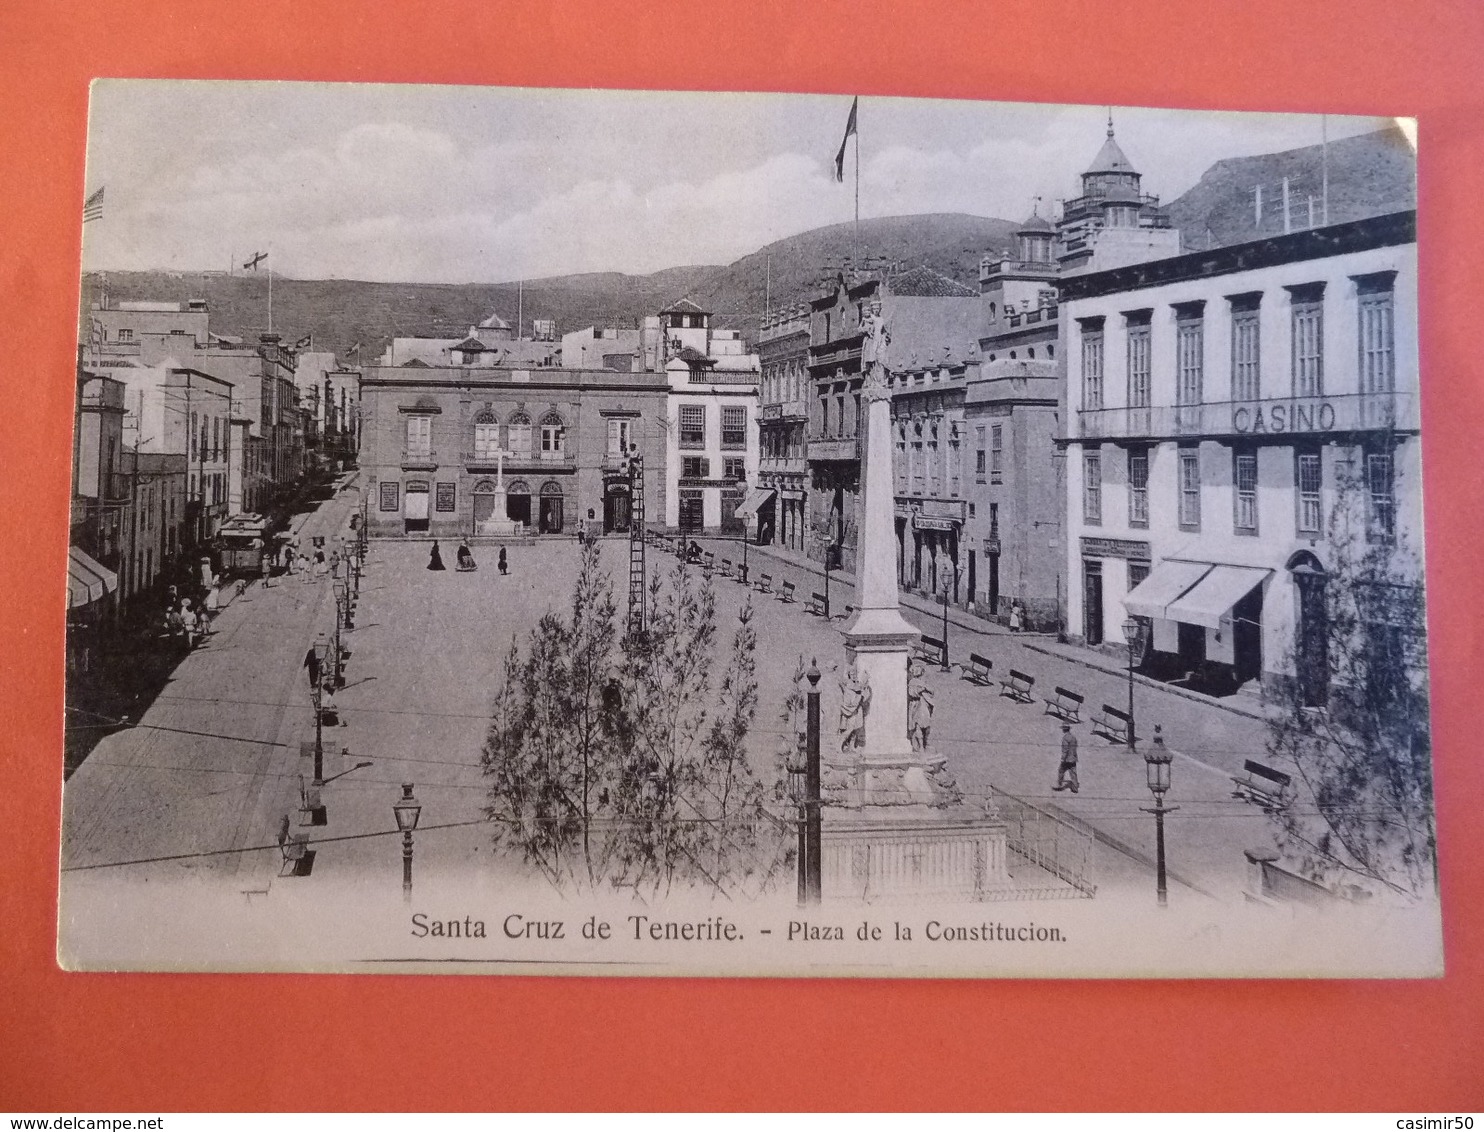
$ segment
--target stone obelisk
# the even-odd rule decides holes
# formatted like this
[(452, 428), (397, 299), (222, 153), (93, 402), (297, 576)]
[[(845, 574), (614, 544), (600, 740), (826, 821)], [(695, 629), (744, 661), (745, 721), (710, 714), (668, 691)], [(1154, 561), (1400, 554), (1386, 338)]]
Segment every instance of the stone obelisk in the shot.
[(911, 649), (921, 633), (900, 614), (896, 565), (895, 510), (891, 444), (890, 395), (886, 380), (889, 333), (879, 312), (869, 318), (862, 359), (866, 375), (861, 394), (866, 410), (862, 479), (862, 524), (857, 553), (857, 612), (844, 628), (848, 667), (853, 667), (871, 691), (863, 722), (863, 738), (849, 749), (828, 751), (823, 759), (826, 785), (832, 798), (847, 807), (949, 806), (961, 799), (946, 770), (944, 757), (913, 749), (909, 736), (908, 703), (908, 665)]

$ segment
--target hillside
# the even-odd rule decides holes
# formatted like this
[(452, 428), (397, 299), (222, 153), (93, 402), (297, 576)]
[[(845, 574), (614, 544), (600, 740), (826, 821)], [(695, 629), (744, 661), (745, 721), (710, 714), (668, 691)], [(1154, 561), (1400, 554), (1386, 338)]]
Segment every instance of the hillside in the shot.
[[(312, 331), (316, 347), (343, 354), (356, 342), (363, 343), (362, 358), (372, 360), (391, 336), (456, 336), (494, 311), (513, 323), (519, 306), (525, 327), (534, 318), (555, 318), (559, 333), (594, 325), (629, 326), (685, 295), (716, 312), (716, 325), (754, 333), (769, 292), (774, 306), (808, 297), (822, 272), (855, 254), (854, 225), (842, 224), (810, 231), (774, 243), (727, 266), (686, 266), (641, 276), (595, 273), (527, 280), (520, 299), (518, 284), (414, 284), (340, 280), (303, 280), (273, 277), (273, 328), (291, 342)], [(989, 249), (1008, 246), (1011, 222), (959, 214), (937, 214), (861, 221), (860, 240), (864, 254), (913, 265), (924, 264), (971, 285), (976, 284), (979, 258)], [(207, 299), (213, 332), (255, 338), (267, 328), (268, 276), (154, 272), (108, 272), (106, 283), (109, 301)], [(103, 281), (94, 274), (83, 277), (84, 338), (87, 309)]]
[[(1290, 216), (1294, 229), (1309, 227), (1309, 197), (1313, 197), (1316, 222), (1322, 219), (1323, 147), (1317, 145), (1283, 152), (1219, 161), (1210, 167), (1195, 186), (1167, 206), (1173, 224), (1181, 230), (1184, 246), (1190, 250), (1250, 241), (1283, 232), (1282, 181), (1289, 178)], [(1415, 154), (1399, 130), (1394, 128), (1337, 140), (1328, 145), (1329, 222), (1339, 223), (1416, 207)], [(1257, 222), (1253, 187), (1261, 185), (1263, 196), (1263, 214), (1260, 226)]]

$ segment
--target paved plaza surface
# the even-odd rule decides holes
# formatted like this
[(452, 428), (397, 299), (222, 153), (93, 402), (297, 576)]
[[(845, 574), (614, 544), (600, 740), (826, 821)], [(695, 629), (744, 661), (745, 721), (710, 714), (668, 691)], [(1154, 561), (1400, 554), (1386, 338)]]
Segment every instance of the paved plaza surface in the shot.
[[(482, 812), (487, 789), (480, 765), (489, 707), (512, 638), (520, 642), (547, 610), (566, 616), (581, 551), (574, 539), (509, 546), (510, 574), (498, 574), (495, 546), (476, 546), (477, 572), (453, 570), (455, 543), (441, 543), (446, 571), (427, 571), (430, 543), (416, 540), (371, 543), (354, 631), (346, 634), (346, 686), (337, 696), (344, 725), (325, 729), (327, 778), (346, 772), (323, 788), (328, 824), (311, 829), (316, 858), (309, 878), (279, 878), (278, 826), (283, 816), (298, 814), (302, 739), (313, 739), (313, 721), (302, 657), (317, 633), (333, 628), (334, 606), (330, 580), (255, 582), (220, 615), (209, 644), (187, 657), (139, 725), (107, 737), (66, 784), (63, 865), (69, 869), (114, 868), (129, 878), (203, 876), (252, 893), (328, 880), (398, 886), (401, 854), (391, 812), (402, 782), (412, 782), (423, 808), (415, 852), (419, 875), (507, 874), (519, 864), (496, 858)], [(974, 630), (952, 625), (949, 646), (955, 663), (974, 651), (994, 660), (996, 674), (1013, 667), (1037, 677), (1037, 693), (1060, 684), (1084, 695), (1079, 793), (1054, 792), (1061, 731), (1041, 700), (1026, 706), (951, 673), (928, 670), (937, 705), (930, 746), (943, 753), (971, 805), (983, 802), (991, 787), (1088, 822), (1098, 833), (1094, 880), (1104, 889), (1153, 890), (1154, 828), (1142, 757), (1091, 733), (1087, 719), (1100, 704), (1126, 705), (1127, 683), (1118, 675), (1038, 652), (996, 625)], [(1140, 735), (1161, 724), (1175, 759), (1166, 825), (1172, 901), (1238, 900), (1246, 863), (1241, 850), (1272, 844), (1269, 823), (1259, 809), (1230, 797), (1244, 758), (1262, 757), (1263, 726), (1251, 718), (1142, 684), (1135, 691)], [(791, 605), (718, 575), (714, 579), (721, 641), (728, 641), (738, 608), (750, 601), (758, 637), (759, 708), (752, 747), (756, 767), (767, 774), (789, 735), (778, 713), (801, 657), (823, 670), (823, 743), (834, 743), (838, 668), (844, 662), (843, 616), (827, 622), (806, 612), (806, 599), (820, 580), (801, 566), (750, 548), (751, 572), (795, 581), (801, 600)], [(325, 503), (302, 523), (301, 535), (345, 533), (360, 496), (354, 488)], [(627, 543), (609, 538), (599, 549), (620, 603), (626, 590)], [(839, 613), (855, 598), (849, 580), (832, 579), (831, 602)], [(906, 605), (907, 619), (938, 636), (941, 621)], [(650, 548), (649, 568), (668, 576), (677, 561)]]

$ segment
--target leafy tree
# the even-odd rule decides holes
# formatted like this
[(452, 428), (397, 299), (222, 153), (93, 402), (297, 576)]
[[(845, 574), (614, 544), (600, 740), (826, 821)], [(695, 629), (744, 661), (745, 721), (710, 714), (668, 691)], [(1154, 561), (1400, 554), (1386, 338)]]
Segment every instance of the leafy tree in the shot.
[(496, 843), (518, 852), (558, 886), (620, 885), (651, 896), (678, 883), (707, 885), (720, 892), (766, 884), (778, 865), (775, 831), (763, 805), (765, 790), (748, 759), (748, 739), (757, 710), (756, 645), (750, 601), (744, 605), (723, 657), (719, 657), (716, 597), (709, 580), (699, 585), (681, 565), (663, 582), (657, 573), (649, 583), (650, 622), (645, 634), (621, 636), (612, 583), (600, 565), (598, 547), (590, 544), (584, 551), (569, 619), (548, 612), (533, 631), (524, 652), (513, 644), (494, 706), (483, 760), (490, 784), (487, 814), (496, 824)]
[[(1429, 731), (1425, 617), (1420, 555), (1395, 529), (1389, 510), (1378, 511), (1361, 476), (1342, 469), (1327, 532), (1332, 560), (1322, 581), (1324, 620), (1323, 635), (1306, 646), (1298, 640), (1288, 656), (1289, 668), (1300, 676), (1271, 697), (1279, 710), (1268, 726), (1269, 755), (1294, 766), (1300, 788), (1288, 804), (1269, 811), (1278, 825), (1280, 848), (1314, 878), (1326, 883), (1359, 875), (1400, 894), (1420, 895), (1435, 886), (1435, 833)], [(1328, 669), (1328, 704), (1313, 706), (1315, 679), (1324, 680), (1319, 669)]]

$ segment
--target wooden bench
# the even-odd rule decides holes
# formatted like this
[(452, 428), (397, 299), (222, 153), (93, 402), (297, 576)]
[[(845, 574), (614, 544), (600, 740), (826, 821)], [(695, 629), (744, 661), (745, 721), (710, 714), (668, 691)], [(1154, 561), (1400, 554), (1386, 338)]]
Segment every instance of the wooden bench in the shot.
[(783, 582), (777, 596), (780, 601), (784, 603), (792, 603), (796, 602), (795, 593), (796, 587), (794, 582), (787, 580)]
[(1244, 764), (1245, 776), (1232, 776), (1237, 788), (1233, 792), (1232, 797), (1254, 802), (1266, 810), (1281, 808), (1286, 804), (1288, 791), (1291, 784), (1291, 776), (1253, 760), (1246, 760)]
[(772, 579), (770, 574), (761, 574), (753, 584), (753, 586), (759, 593), (772, 594)]
[(961, 677), (983, 686), (988, 686), (992, 684), (993, 680), (992, 674), (993, 662), (987, 658), (975, 653), (970, 653), (968, 663), (960, 665)]
[(826, 617), (826, 602), (825, 595), (814, 591), (805, 610), (812, 615)]
[(1045, 699), (1046, 708), (1043, 714), (1050, 713), (1069, 723), (1080, 723), (1080, 711), (1085, 699), (1083, 696), (1057, 685), (1052, 698)]
[(942, 640), (923, 633), (913, 647), (913, 657), (936, 665), (942, 663), (945, 658), (945, 646)]
[(1011, 668), (1007, 678), (1001, 682), (1001, 695), (1006, 695), (1018, 702), (1029, 704), (1033, 702), (1032, 690), (1035, 683), (1035, 678)]
[(728, 558), (722, 558), (719, 572), (721, 577), (731, 577), (733, 573), (733, 562)]
[(704, 551), (702, 555), (702, 566), (704, 574), (709, 578), (714, 570), (715, 564), (715, 556), (714, 552)]
[(1104, 702), (1101, 711), (1094, 715), (1091, 721), (1092, 731), (1096, 734), (1102, 734), (1115, 744), (1131, 745), (1135, 740), (1132, 731), (1133, 722), (1128, 714)]

